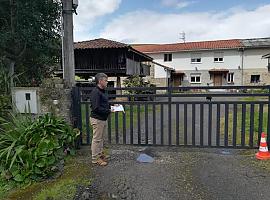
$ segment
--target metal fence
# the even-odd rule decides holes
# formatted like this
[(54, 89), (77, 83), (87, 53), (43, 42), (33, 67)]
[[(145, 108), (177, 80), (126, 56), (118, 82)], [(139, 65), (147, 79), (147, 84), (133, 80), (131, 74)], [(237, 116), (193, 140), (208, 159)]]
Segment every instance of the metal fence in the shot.
[[(106, 137), (107, 141), (112, 144), (152, 145), (187, 146), (235, 148), (253, 148), (258, 147), (260, 139), (261, 132), (270, 133), (270, 127), (269, 121), (270, 117), (270, 86), (211, 86), (209, 87), (179, 87), (125, 88), (108, 88), (107, 90), (111, 104), (122, 104), (125, 109), (125, 113), (112, 113), (109, 117), (107, 126)], [(89, 99), (92, 88), (83, 87), (85, 88), (75, 87), (73, 91), (73, 100), (74, 126), (79, 128), (81, 132), (80, 144), (85, 145), (91, 144), (91, 139), (92, 131), (89, 122), (90, 110), (90, 103)], [(270, 136), (266, 140), (270, 143)]]

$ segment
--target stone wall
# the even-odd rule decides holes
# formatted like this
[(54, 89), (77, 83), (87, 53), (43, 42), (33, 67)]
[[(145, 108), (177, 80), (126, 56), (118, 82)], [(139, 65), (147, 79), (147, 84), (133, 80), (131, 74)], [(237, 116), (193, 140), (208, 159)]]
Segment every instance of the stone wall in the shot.
[(67, 122), (71, 123), (72, 122), (71, 118), (72, 110), (72, 98), (71, 93), (72, 89), (68, 88), (66, 88), (63, 79), (47, 79), (45, 80), (44, 80), (38, 91), (38, 93), (40, 101), (40, 112), (41, 114), (48, 113), (53, 113), (64, 118)]
[[(253, 68), (255, 69), (245, 69), (244, 72), (244, 85), (269, 85), (270, 83), (270, 73), (267, 68), (260, 68), (262, 69), (258, 68), (257, 69)], [(260, 75), (260, 82), (258, 83), (251, 83), (251, 75)]]

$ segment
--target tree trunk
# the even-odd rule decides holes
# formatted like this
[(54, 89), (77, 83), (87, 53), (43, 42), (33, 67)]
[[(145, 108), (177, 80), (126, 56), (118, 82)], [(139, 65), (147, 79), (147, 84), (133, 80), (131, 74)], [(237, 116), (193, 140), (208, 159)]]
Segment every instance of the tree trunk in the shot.
[(15, 61), (13, 60), (10, 61), (9, 69), (10, 83), (10, 87), (11, 89), (14, 87), (14, 83), (13, 76), (14, 78), (14, 73), (15, 69), (14, 71)]

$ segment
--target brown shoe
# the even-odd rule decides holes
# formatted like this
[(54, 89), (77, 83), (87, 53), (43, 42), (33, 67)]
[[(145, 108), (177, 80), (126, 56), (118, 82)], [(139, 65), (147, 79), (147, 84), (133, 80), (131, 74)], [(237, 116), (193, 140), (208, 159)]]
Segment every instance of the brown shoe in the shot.
[(100, 166), (106, 166), (108, 163), (102, 159), (100, 158), (96, 160), (92, 160), (92, 164), (96, 164)]
[(110, 155), (107, 155), (103, 152), (102, 151), (100, 158), (106, 161), (110, 159)]

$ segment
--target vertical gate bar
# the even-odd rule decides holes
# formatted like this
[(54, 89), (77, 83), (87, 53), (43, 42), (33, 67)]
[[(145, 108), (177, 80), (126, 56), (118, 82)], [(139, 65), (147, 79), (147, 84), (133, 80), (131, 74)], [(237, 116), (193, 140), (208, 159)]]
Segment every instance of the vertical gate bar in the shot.
[(188, 104), (184, 103), (184, 145), (187, 145), (187, 105)]
[(145, 104), (145, 144), (148, 144), (149, 137), (148, 136), (148, 104)]
[(208, 114), (209, 112), (208, 123), (208, 146), (211, 146), (212, 144), (212, 104), (210, 101), (209, 105)]
[(160, 112), (161, 116), (160, 121), (161, 119), (160, 123), (161, 137), (161, 145), (165, 144), (164, 143), (164, 107), (162, 103), (161, 105), (161, 114)]
[(197, 104), (193, 103), (192, 104), (192, 146), (195, 146), (195, 111), (196, 107), (194, 106)]
[(177, 103), (176, 106), (176, 145), (179, 146), (179, 126), (180, 122), (179, 117), (179, 103)]
[(250, 127), (249, 142), (249, 147), (251, 147), (252, 149), (253, 145), (254, 131), (254, 103), (251, 103), (250, 110)]
[(203, 141), (204, 137), (203, 139), (204, 135), (204, 129), (203, 131), (204, 126), (203, 125), (204, 121), (203, 117), (204, 119), (204, 105), (202, 102), (200, 105), (200, 146), (203, 146)]
[(82, 143), (82, 121), (81, 106), (82, 106), (81, 101), (81, 91), (79, 87), (75, 87), (74, 90), (74, 105), (75, 103), (74, 108), (74, 113), (76, 113), (75, 118), (76, 121), (75, 122), (77, 127), (80, 131), (80, 137), (78, 142), (79, 144), (77, 145), (81, 145)]
[(109, 115), (108, 120), (108, 136), (109, 144), (111, 144), (112, 143), (111, 136), (112, 135), (111, 130), (111, 125), (112, 121), (111, 123), (112, 119), (111, 121), (111, 115)]
[(172, 100), (172, 96), (171, 98), (172, 93), (172, 89), (170, 87), (169, 90), (169, 94), (168, 98), (169, 96), (168, 103), (168, 141), (170, 146), (172, 143), (172, 118), (171, 114)]
[(140, 124), (141, 126), (140, 113), (140, 104), (138, 104), (137, 107), (137, 120), (138, 134), (138, 144), (141, 144), (141, 128)]
[(130, 107), (130, 144), (133, 144), (133, 105), (131, 102)]
[(78, 86), (77, 88), (77, 91), (76, 91), (78, 107), (78, 127), (80, 130), (80, 144), (82, 144), (83, 143), (82, 138), (83, 137), (82, 134), (83, 134), (82, 127), (82, 106), (81, 99), (82, 93), (81, 95), (81, 90)]
[(267, 141), (269, 147), (270, 144), (270, 86), (268, 86), (268, 116), (267, 131)]
[(118, 119), (118, 115), (119, 117), (118, 112), (116, 112), (114, 113), (115, 119), (115, 136), (116, 144), (120, 143), (119, 142), (119, 134)]
[(245, 132), (246, 126), (245, 128), (246, 124), (246, 104), (244, 103), (242, 103), (242, 122), (241, 137), (241, 146), (244, 147), (245, 145)]
[(224, 143), (225, 147), (228, 147), (228, 127), (229, 115), (228, 110), (229, 112), (229, 104), (227, 103), (225, 103), (225, 122), (224, 137)]
[(156, 142), (156, 107), (154, 102), (152, 106), (154, 107), (152, 107), (153, 109), (153, 143), (155, 146)]
[(261, 103), (259, 105), (259, 118), (258, 133), (258, 137), (257, 146), (261, 145), (260, 144), (261, 132), (262, 134), (263, 128), (263, 109), (264, 105), (265, 104)]
[(85, 120), (86, 124), (86, 142), (88, 146), (90, 143), (90, 128), (89, 117), (90, 119), (89, 110), (89, 104), (85, 104), (86, 108), (86, 120), (85, 118), (86, 122)]
[(237, 110), (238, 112), (237, 108), (237, 104), (235, 104), (237, 103), (233, 104), (233, 147), (236, 147), (237, 143)]
[[(122, 113), (123, 127), (123, 144), (126, 144), (126, 113)], [(126, 106), (124, 105), (123, 104), (124, 110), (126, 110)]]
[(217, 124), (216, 127), (216, 146), (219, 147), (220, 145), (220, 103), (217, 103), (217, 116), (216, 121), (217, 119), (216, 124)]

